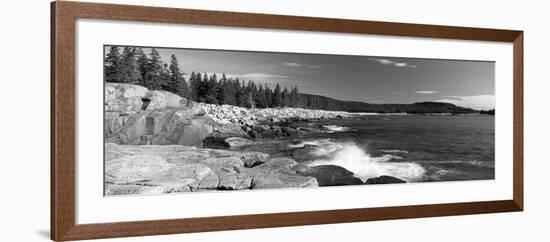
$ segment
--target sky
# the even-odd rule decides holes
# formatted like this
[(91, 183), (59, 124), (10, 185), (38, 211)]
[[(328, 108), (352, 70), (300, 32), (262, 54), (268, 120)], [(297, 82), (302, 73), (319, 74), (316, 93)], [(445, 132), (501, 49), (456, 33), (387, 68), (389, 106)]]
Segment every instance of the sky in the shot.
[[(358, 101), (370, 103), (411, 103), (425, 101), (437, 101), (453, 103), (460, 106), (478, 109), (493, 109), (495, 104), (494, 94), (495, 90), (495, 63), (488, 61), (451, 60), (385, 57), (313, 54), (212, 50), (157, 48), (163, 60), (169, 62), (171, 54), (176, 55), (181, 70), (188, 75), (192, 72), (225, 73), (229, 77), (236, 77), (272, 86), (276, 83), (286, 87), (298, 86), (301, 93), (318, 94), (341, 100)], [(143, 48), (146, 53), (150, 52), (150, 48)]]

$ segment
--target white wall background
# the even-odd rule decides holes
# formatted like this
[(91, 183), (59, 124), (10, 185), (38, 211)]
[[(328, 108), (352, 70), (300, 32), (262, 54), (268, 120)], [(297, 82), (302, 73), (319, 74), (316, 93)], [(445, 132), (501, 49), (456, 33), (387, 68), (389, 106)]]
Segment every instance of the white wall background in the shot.
[[(141, 0), (112, 1), (96, 0), (101, 2), (122, 3), (233, 11), (283, 14), (435, 24), (515, 29), (525, 30), (525, 212), (374, 222), (235, 231), (118, 239), (108, 241), (315, 241), (371, 240), (404, 241), (500, 241), (532, 239), (543, 240), (547, 237), (547, 217), (550, 213), (547, 173), (550, 169), (550, 162), (546, 154), (549, 131), (547, 105), (550, 86), (547, 72), (550, 37), (548, 8), (543, 1), (504, 1), (500, 0), (480, 1), (411, 1), (403, 0), (381, 1), (352, 1), (348, 0), (328, 1), (265, 0), (261, 1), (233, 0), (229, 1), (199, 0), (186, 1), (180, 0)], [(0, 85), (2, 93), (0, 105), (1, 114), (0, 123), (0, 176), (3, 190), (0, 200), (0, 241), (49, 241), (49, 47), (49, 0), (7, 1), (0, 9), (1, 26), (0, 49)]]

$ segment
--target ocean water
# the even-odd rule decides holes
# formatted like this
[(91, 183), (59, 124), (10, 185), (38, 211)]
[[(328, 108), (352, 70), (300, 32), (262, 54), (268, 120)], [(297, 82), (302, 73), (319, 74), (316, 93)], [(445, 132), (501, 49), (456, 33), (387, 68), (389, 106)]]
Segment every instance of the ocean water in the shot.
[(271, 139), (258, 139), (251, 145), (234, 148), (243, 151), (258, 151), (268, 153), (274, 157), (290, 157), (310, 167), (322, 165), (334, 165), (342, 167), (354, 173), (354, 176), (363, 180), (384, 175), (391, 175), (412, 182), (472, 180), (494, 179), (494, 116), (482, 115), (435, 116), (419, 115), (369, 115), (362, 118), (311, 122), (304, 125), (311, 127), (320, 128), (321, 132), (311, 133), (299, 138)]

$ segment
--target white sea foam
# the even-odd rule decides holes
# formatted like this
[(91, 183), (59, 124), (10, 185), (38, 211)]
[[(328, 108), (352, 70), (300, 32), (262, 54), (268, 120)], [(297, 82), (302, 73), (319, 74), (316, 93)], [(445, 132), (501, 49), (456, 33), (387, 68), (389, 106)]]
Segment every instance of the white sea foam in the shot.
[(379, 157), (370, 157), (376, 161), (380, 161), (381, 162), (394, 160), (403, 159), (403, 157), (391, 154), (385, 154)]
[(301, 148), (307, 145), (318, 146), (327, 146), (334, 145), (335, 143), (331, 141), (327, 138), (328, 139), (322, 139), (314, 140), (304, 141), (294, 144), (289, 144), (288, 146), (292, 148)]
[(338, 143), (330, 142), (312, 151), (312, 155), (325, 156), (331, 157), (316, 160), (308, 164), (309, 166), (332, 165), (336, 165), (344, 168), (354, 173), (354, 175), (364, 181), (370, 178), (386, 175), (392, 176), (409, 181), (414, 181), (420, 178), (424, 175), (425, 171), (420, 165), (410, 162), (390, 162), (394, 159), (399, 159), (402, 157), (388, 154), (378, 157), (372, 157), (362, 149), (354, 143)]
[(348, 127), (344, 127), (335, 125), (323, 125), (323, 127), (331, 133), (336, 132), (342, 132), (349, 131), (352, 130)]
[(408, 151), (402, 150), (380, 150), (381, 152), (386, 153), (406, 153), (404, 154), (408, 153)]

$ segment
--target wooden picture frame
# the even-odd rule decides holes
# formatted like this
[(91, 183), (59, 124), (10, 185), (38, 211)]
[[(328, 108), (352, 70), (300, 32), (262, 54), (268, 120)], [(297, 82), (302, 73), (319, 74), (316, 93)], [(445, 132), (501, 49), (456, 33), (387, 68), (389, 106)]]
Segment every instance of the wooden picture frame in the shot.
[[(51, 239), (57, 241), (168, 234), (290, 226), (412, 218), (519, 211), (523, 210), (523, 31), (474, 28), (427, 25), (336, 19), (260, 14), (167, 8), (57, 1), (51, 4)], [(75, 217), (75, 83), (75, 21), (82, 18), (94, 19), (150, 22), (273, 29), (380, 35), (505, 42), (513, 44), (513, 199), (508, 200), (388, 207), (299, 212), (177, 219), (144, 221), (134, 221), (94, 224), (75, 224)]]

